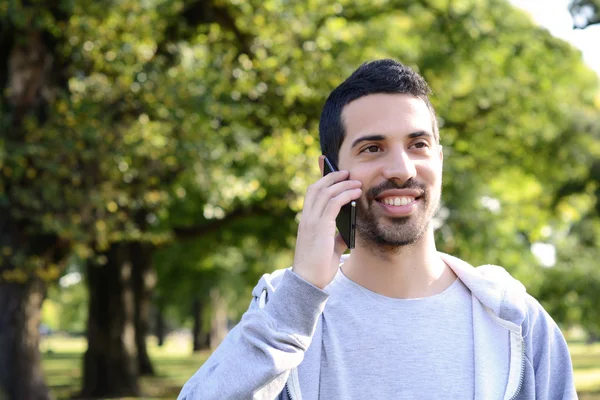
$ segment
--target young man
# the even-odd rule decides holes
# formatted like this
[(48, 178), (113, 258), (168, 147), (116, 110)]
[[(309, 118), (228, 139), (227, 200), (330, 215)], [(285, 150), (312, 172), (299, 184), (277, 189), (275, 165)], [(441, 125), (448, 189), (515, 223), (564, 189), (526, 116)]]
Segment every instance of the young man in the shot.
[[(309, 187), (298, 231), (293, 268), (264, 276), (253, 291), (254, 299), (248, 311), (217, 350), (185, 385), (179, 399), (501, 399), (576, 399), (568, 348), (557, 326), (537, 302), (525, 292), (524, 287), (500, 267), (486, 266), (475, 268), (454, 257), (437, 252), (431, 222), (440, 201), (443, 157), (434, 110), (428, 99), (429, 87), (418, 74), (394, 60), (382, 60), (364, 64), (331, 93), (324, 107), (320, 125), (321, 149), (341, 170), (327, 175)], [(357, 244), (349, 256), (341, 257), (347, 246), (336, 230), (336, 217), (343, 204), (357, 200)], [(323, 155), (318, 162), (323, 172)]]

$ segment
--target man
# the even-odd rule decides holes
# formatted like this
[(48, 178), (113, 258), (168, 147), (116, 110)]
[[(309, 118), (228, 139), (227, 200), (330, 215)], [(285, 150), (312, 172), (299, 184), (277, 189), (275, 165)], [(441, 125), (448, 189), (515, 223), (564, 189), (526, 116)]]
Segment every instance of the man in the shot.
[[(443, 157), (435, 113), (428, 99), (429, 87), (418, 74), (394, 60), (382, 60), (364, 64), (330, 94), (321, 115), (320, 132), (322, 152), (341, 169), (325, 176), (309, 187), (299, 226), (293, 268), (264, 276), (253, 291), (254, 299), (248, 311), (215, 352), (183, 388), (179, 399), (576, 399), (568, 348), (557, 326), (537, 302), (525, 292), (525, 288), (500, 267), (486, 266), (475, 268), (454, 257), (437, 252), (431, 222), (440, 201)], [(335, 218), (343, 205), (357, 200), (357, 244), (349, 256), (341, 257), (347, 246), (336, 230)], [(323, 155), (318, 164), (323, 169)]]

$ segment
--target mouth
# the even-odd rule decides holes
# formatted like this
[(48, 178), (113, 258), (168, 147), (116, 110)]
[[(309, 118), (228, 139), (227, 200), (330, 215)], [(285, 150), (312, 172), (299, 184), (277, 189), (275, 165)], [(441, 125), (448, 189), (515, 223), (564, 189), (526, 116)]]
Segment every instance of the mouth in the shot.
[(387, 197), (377, 201), (386, 205), (390, 206), (399, 207), (408, 205), (415, 202), (418, 198), (419, 197), (405, 196), (398, 196), (396, 197)]
[(415, 191), (408, 191), (404, 190), (403, 193), (393, 193), (387, 192), (379, 196), (375, 199), (376, 203), (383, 209), (385, 214), (392, 216), (407, 216), (413, 213), (416, 209), (419, 202), (421, 201), (422, 193)]

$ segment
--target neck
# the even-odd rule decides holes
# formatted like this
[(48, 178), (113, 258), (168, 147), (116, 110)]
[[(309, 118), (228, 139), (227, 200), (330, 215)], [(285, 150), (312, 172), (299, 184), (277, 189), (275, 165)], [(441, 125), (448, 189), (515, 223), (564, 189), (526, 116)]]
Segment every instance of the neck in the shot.
[(371, 243), (366, 243), (357, 238), (357, 245), (346, 262), (342, 265), (342, 270), (347, 277), (358, 284), (372, 291), (385, 296), (395, 298), (419, 298), (431, 296), (442, 292), (452, 284), (456, 278), (454, 272), (442, 261), (437, 252), (434, 240), (433, 231), (430, 227), (423, 237), (411, 245), (400, 247), (391, 251), (378, 248)]

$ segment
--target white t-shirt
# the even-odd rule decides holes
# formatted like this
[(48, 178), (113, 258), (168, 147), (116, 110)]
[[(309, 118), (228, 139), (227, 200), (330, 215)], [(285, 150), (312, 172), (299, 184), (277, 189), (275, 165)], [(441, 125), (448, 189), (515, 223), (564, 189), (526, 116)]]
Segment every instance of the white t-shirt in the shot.
[(415, 299), (395, 299), (376, 294), (350, 280), (340, 270), (335, 278), (325, 290), (330, 295), (323, 314), (320, 390), (320, 399), (366, 400), (393, 399), (472, 399), (474, 395), (474, 362), (471, 294), (464, 284), (458, 279), (442, 293), (430, 297)]

